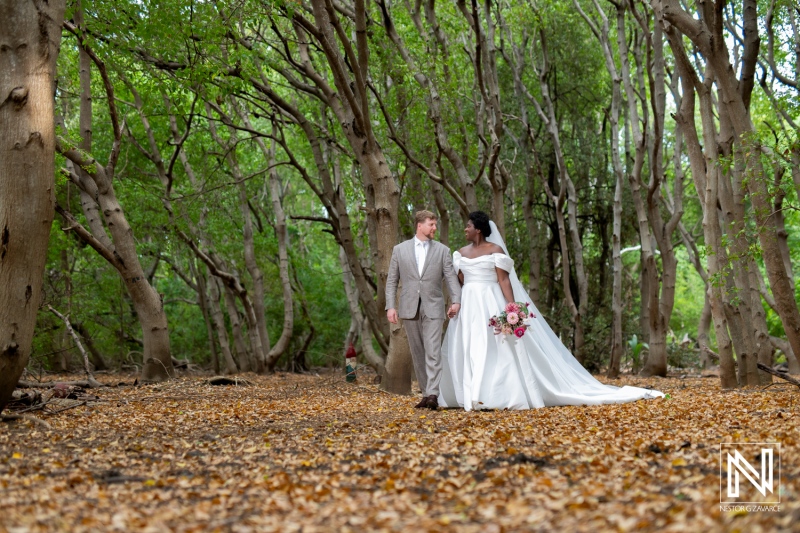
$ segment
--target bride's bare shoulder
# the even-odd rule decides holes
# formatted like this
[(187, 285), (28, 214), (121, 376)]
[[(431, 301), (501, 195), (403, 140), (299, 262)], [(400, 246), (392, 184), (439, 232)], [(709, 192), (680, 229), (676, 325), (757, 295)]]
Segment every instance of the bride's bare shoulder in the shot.
[(491, 253), (495, 254), (496, 253), (502, 254), (505, 255), (505, 253), (502, 247), (496, 244), (492, 243), (492, 249)]

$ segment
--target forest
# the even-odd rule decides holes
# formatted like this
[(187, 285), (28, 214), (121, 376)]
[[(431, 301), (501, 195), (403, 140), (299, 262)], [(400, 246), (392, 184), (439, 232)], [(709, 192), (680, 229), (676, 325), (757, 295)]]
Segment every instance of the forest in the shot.
[(428, 208), (440, 216), (438, 239), (455, 250), (464, 244), (461, 230), (469, 212), (482, 208), (497, 222), (531, 297), (579, 360), (590, 370), (614, 377), (623, 371), (664, 376), (670, 368), (718, 364), (724, 388), (762, 382), (756, 364), (782, 362), (797, 374), (800, 331), (793, 266), (800, 153), (797, 136), (798, 12), (792, 2), (698, 3), (694, 10), (675, 2), (417, 3), (300, 4), (276, 2), (115, 2), (70, 2), (65, 16), (55, 73), (55, 205), (29, 368), (65, 371), (83, 366), (75, 342), (49, 307), (69, 318), (96, 369), (137, 367), (146, 381), (166, 378), (175, 359), (225, 374), (342, 365), (345, 350), (352, 342), (362, 361), (384, 376), (390, 391), (409, 387), (390, 376), (407, 359), (384, 315), (383, 286), (392, 246), (414, 234), (413, 212)]
[[(232, 403), (261, 386), (261, 413), (288, 402), (272, 416), (285, 432), (335, 426), (347, 415), (334, 406), (325, 421), (289, 423), (313, 397), (326, 406), (335, 398), (382, 411), (412, 392), (411, 356), (404, 329), (387, 321), (385, 289), (393, 247), (415, 235), (415, 212), (428, 209), (438, 215), (438, 240), (454, 250), (467, 244), (462, 233), (470, 212), (485, 210), (498, 226), (528, 294), (557, 335), (586, 369), (610, 384), (639, 384), (675, 395), (689, 386), (697, 397), (674, 400), (669, 420), (695, 411), (706, 396), (724, 430), (697, 429), (703, 436), (634, 446), (652, 455), (717, 443), (742, 428), (725, 415), (726, 405), (754, 417), (745, 404), (795, 425), (792, 387), (800, 370), (800, 314), (795, 266), (800, 260), (800, 10), (795, 0), (165, 0), (0, 0), (0, 407), (13, 417), (22, 396), (62, 379), (80, 387), (81, 412), (97, 402), (143, 402), (131, 388), (106, 401), (97, 387), (124, 382), (151, 387), (146, 396), (174, 415), (179, 397), (218, 397), (229, 420), (240, 417)], [(485, 427), (492, 445), (503, 441), (503, 472), (542, 468), (512, 435), (529, 421), (503, 413), (503, 427), (472, 417), (473, 427), (449, 412), (420, 423), (420, 431)], [(5, 432), (0, 495), (7, 491), (17, 442), (38, 442), (39, 422)], [(602, 521), (602, 499), (590, 505), (602, 529), (664, 528), (676, 514), (659, 508), (666, 522)], [(495, 518), (448, 509), (420, 527), (433, 528), (464, 520), (481, 530)], [(345, 354), (352, 346), (358, 358), (358, 384), (345, 388)], [(188, 382), (229, 375), (234, 388), (224, 394), (205, 382), (194, 390)], [(286, 521), (253, 526), (287, 530), (299, 511), (275, 500)], [(291, 472), (282, 485), (271, 471), (254, 481), (291, 494)], [(72, 522), (39, 521), (44, 528), (96, 527), (79, 516)], [(732, 528), (737, 515), (712, 515), (712, 527)], [(780, 440), (789, 458), (789, 425), (766, 437)], [(784, 516), (748, 524), (791, 528)], [(379, 529), (394, 520), (377, 514), (366, 525)], [(562, 516), (548, 507), (539, 518), (552, 525)], [(593, 411), (609, 424), (621, 411)], [(534, 415), (557, 425), (567, 414)], [(680, 457), (668, 464), (689, 469), (693, 460)], [(525, 522), (508, 510), (511, 529)], [(139, 485), (162, 487), (145, 474)], [(794, 473), (785, 494), (798, 490)], [(635, 431), (650, 431), (636, 416)], [(0, 528), (28, 523), (17, 517)], [(671, 421), (659, 426), (667, 441)], [(544, 467), (560, 464), (556, 453)]]

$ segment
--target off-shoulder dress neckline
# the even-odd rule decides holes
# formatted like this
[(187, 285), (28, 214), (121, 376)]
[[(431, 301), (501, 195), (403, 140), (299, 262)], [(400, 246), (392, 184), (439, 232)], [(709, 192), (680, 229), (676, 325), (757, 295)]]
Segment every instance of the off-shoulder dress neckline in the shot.
[(486, 254), (474, 257), (467, 257), (462, 254), (458, 251), (454, 252), (456, 253), (463, 259), (475, 260), (487, 257), (492, 257), (498, 255), (502, 256), (506, 256), (507, 255), (503, 253), (495, 252), (490, 254)]

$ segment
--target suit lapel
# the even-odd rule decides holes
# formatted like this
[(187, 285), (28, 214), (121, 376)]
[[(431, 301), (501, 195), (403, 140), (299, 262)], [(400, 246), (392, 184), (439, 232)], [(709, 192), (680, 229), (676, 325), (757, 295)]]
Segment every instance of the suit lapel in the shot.
[(417, 277), (420, 278), (419, 272), (416, 260), (415, 242), (413, 238), (405, 242), (408, 242), (406, 256), (406, 260), (409, 264), (411, 268), (410, 268)]

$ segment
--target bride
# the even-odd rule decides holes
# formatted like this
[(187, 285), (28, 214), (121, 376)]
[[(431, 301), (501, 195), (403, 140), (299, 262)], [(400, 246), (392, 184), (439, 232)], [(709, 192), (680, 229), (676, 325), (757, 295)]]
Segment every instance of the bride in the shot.
[[(516, 276), (513, 262), (495, 225), (483, 211), (471, 212), (464, 232), (471, 243), (453, 254), (453, 264), (462, 286), (460, 313), (450, 321), (442, 347), (443, 368), (438, 403), (444, 407), (462, 407), (466, 410), (493, 409), (527, 409), (548, 406), (620, 403), (665, 396), (661, 392), (631, 386), (617, 387), (605, 385), (596, 380), (572, 355), (541, 316)], [(504, 334), (495, 335), (489, 324), (490, 318), (504, 309), (506, 302), (527, 302), (532, 313), (529, 327), (521, 338)]]

